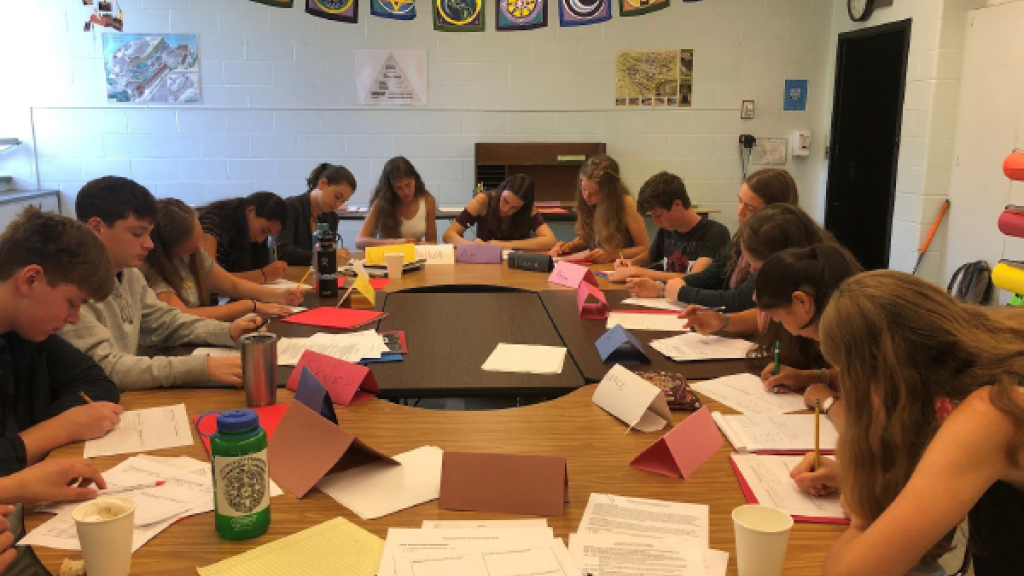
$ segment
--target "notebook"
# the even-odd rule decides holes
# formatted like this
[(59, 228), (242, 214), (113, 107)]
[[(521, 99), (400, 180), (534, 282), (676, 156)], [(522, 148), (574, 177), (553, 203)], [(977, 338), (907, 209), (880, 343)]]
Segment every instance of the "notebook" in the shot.
[[(815, 414), (758, 414), (724, 415), (716, 411), (712, 415), (715, 422), (735, 449), (740, 452), (791, 452), (800, 453), (814, 451)], [(820, 425), (820, 451), (835, 452), (838, 437), (838, 433), (831, 420), (822, 415)]]

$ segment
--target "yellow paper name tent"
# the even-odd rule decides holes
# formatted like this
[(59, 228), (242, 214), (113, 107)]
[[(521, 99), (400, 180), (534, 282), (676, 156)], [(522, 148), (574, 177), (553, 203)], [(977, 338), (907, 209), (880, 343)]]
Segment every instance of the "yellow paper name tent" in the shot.
[(403, 262), (406, 264), (411, 263), (416, 261), (415, 245), (410, 243), (408, 244), (403, 244), (387, 246), (367, 247), (365, 250), (365, 264), (371, 266), (382, 266), (386, 265), (385, 255), (392, 253), (399, 253), (403, 254)]

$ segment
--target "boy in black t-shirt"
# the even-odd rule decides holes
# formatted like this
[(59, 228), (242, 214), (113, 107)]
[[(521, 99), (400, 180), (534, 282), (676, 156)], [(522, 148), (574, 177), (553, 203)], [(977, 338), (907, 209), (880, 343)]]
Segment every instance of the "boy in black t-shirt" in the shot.
[[(663, 171), (649, 178), (639, 190), (637, 205), (639, 212), (650, 215), (659, 228), (648, 253), (629, 260), (616, 260), (614, 271), (609, 274), (610, 281), (624, 281), (628, 278), (643, 276), (658, 280), (666, 280), (701, 271), (711, 264), (713, 260), (730, 242), (729, 230), (721, 223), (704, 219), (694, 210), (682, 179), (673, 174)], [(648, 268), (650, 264), (661, 265), (663, 271)]]

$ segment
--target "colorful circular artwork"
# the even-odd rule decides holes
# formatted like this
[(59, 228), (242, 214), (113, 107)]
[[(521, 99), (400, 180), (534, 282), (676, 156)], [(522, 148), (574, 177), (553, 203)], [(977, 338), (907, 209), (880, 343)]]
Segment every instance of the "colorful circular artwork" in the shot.
[(314, 3), (321, 9), (329, 13), (341, 13), (349, 10), (352, 6), (354, 0), (313, 0)]
[(449, 24), (454, 25), (465, 25), (470, 23), (479, 15), (482, 4), (482, 0), (436, 0), (439, 16)]
[(528, 22), (535, 18), (536, 14), (541, 5), (542, 0), (504, 0), (500, 5), (503, 15), (510, 21), (517, 24)]
[(579, 18), (590, 18), (596, 15), (604, 6), (604, 0), (566, 0), (565, 4), (571, 14)]

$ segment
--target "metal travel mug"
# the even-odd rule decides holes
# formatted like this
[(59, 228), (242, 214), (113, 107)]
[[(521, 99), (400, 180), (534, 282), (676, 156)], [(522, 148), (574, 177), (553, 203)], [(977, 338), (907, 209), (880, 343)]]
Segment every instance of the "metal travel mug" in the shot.
[(240, 340), (241, 346), (243, 381), (248, 408), (268, 406), (276, 404), (277, 378), (277, 334), (255, 333), (243, 336)]

